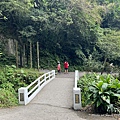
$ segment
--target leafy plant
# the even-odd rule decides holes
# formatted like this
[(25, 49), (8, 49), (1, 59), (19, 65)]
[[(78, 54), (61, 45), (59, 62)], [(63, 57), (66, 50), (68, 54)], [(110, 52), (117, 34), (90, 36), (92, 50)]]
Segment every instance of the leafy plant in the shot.
[(41, 73), (35, 73), (35, 71), (30, 73), (31, 72), (24, 72), (24, 70), (20, 69), (22, 70), (18, 70), (17, 71), (16, 66), (12, 65), (10, 66), (6, 65), (2, 71), (1, 69), (0, 76), (0, 107), (6, 107), (16, 105), (18, 102), (18, 90), (20, 87), (24, 87), (28, 85), (41, 75), (43, 73), (39, 74)]
[(7, 89), (2, 89), (4, 88), (0, 89), (0, 107), (7, 107), (14, 106), (18, 104), (18, 100), (14, 93), (11, 91)]
[[(84, 84), (82, 86), (80, 85), (82, 89), (82, 99), (84, 100), (88, 100), (81, 103), (86, 103), (83, 105), (87, 106), (85, 105), (91, 105), (93, 109), (94, 112), (97, 113), (103, 114), (107, 113), (111, 114), (112, 113), (119, 113), (119, 108), (118, 108), (120, 105), (119, 101), (120, 97), (120, 82), (119, 80), (114, 78), (113, 76), (109, 74), (110, 75), (98, 75), (94, 73), (95, 74), (88, 75), (88, 76), (89, 77), (85, 77), (84, 75), (83, 79), (82, 77), (83, 81), (80, 81)], [(89, 76), (93, 76), (90, 78)], [(83, 83), (85, 82), (85, 84)], [(82, 87), (83, 86), (85, 87)]]
[(84, 108), (87, 104), (87, 101), (86, 100), (88, 99), (89, 93), (88, 94), (89, 87), (92, 83), (92, 82), (97, 80), (96, 74), (95, 73), (91, 74), (88, 73), (86, 74), (82, 77), (81, 76), (80, 80), (78, 80), (77, 86), (81, 88), (82, 96), (82, 105)]

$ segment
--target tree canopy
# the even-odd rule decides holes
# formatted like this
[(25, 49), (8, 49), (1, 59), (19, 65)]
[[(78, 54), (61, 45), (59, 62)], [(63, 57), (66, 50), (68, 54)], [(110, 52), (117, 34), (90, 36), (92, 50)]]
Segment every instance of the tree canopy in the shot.
[[(84, 66), (86, 60), (89, 61), (89, 56), (92, 55), (93, 62), (97, 64), (101, 64), (102, 65), (105, 59), (109, 62), (113, 62), (117, 65), (119, 63), (120, 45), (120, 0), (113, 1), (115, 0), (75, 0), (77, 1), (71, 0), (38, 0), (32, 1), (34, 0), (1, 0), (0, 5), (0, 33), (8, 39), (9, 38), (17, 40), (19, 44), (18, 45), (19, 47), (18, 52), (19, 56), (24, 53), (23, 49), (19, 50), (25, 45), (26, 49), (25, 53), (28, 59), (30, 56), (29, 50), (30, 46), (29, 42), (33, 43), (32, 44), (31, 48), (34, 48), (32, 52), (34, 53), (34, 57), (33, 62), (37, 58), (36, 47), (36, 42), (39, 42), (40, 46), (39, 45), (40, 53), (40, 67), (48, 66), (52, 61), (52, 65), (55, 66), (57, 59), (63, 62), (66, 58), (69, 62), (72, 67), (78, 66)], [(3, 49), (0, 50), (3, 52)]]

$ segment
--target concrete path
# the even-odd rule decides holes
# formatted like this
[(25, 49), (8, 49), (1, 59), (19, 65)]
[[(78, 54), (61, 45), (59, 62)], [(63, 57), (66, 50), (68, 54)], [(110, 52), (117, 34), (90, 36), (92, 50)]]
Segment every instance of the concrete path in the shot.
[(62, 73), (57, 75), (56, 74), (56, 78), (44, 87), (34, 99), (26, 106), (22, 106), (10, 108), (4, 109), (0, 109), (0, 120), (86, 120), (86, 119), (79, 118), (81, 117), (77, 114), (77, 111), (74, 111), (72, 108), (73, 101), (72, 103), (73, 95), (73, 91), (72, 91), (74, 84), (74, 73), (70, 73), (66, 74)]

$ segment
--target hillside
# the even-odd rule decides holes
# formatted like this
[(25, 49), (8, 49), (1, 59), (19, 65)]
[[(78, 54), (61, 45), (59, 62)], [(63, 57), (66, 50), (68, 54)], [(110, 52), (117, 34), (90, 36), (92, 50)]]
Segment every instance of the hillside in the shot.
[(36, 1), (30, 0), (21, 1), (17, 0), (2, 0), (0, 3), (0, 53), (2, 53), (0, 59), (0, 65), (9, 64), (14, 64), (18, 67), (42, 68), (44, 69), (55, 68), (58, 60), (62, 63), (66, 60), (68, 60), (70, 64), (70, 70), (72, 71), (75, 69), (84, 70), (91, 71), (89, 70), (97, 71), (101, 71), (106, 64), (113, 63), (114, 65), (119, 67), (120, 63), (120, 58), (119, 60), (120, 52), (120, 1), (118, 0), (115, 1), (111, 0), (75, 0), (77, 1), (71, 0), (55, 0), (57, 1), (49, 0), (34, 0)]

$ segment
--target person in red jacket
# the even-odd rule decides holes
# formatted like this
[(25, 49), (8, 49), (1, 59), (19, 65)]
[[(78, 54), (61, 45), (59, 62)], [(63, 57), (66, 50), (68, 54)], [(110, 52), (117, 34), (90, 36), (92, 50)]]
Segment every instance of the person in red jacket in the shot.
[(61, 71), (61, 66), (59, 60), (58, 62), (57, 69), (58, 73), (62, 72)]
[(65, 60), (64, 65), (65, 73), (69, 73), (68, 72), (69, 63), (66, 61)]

